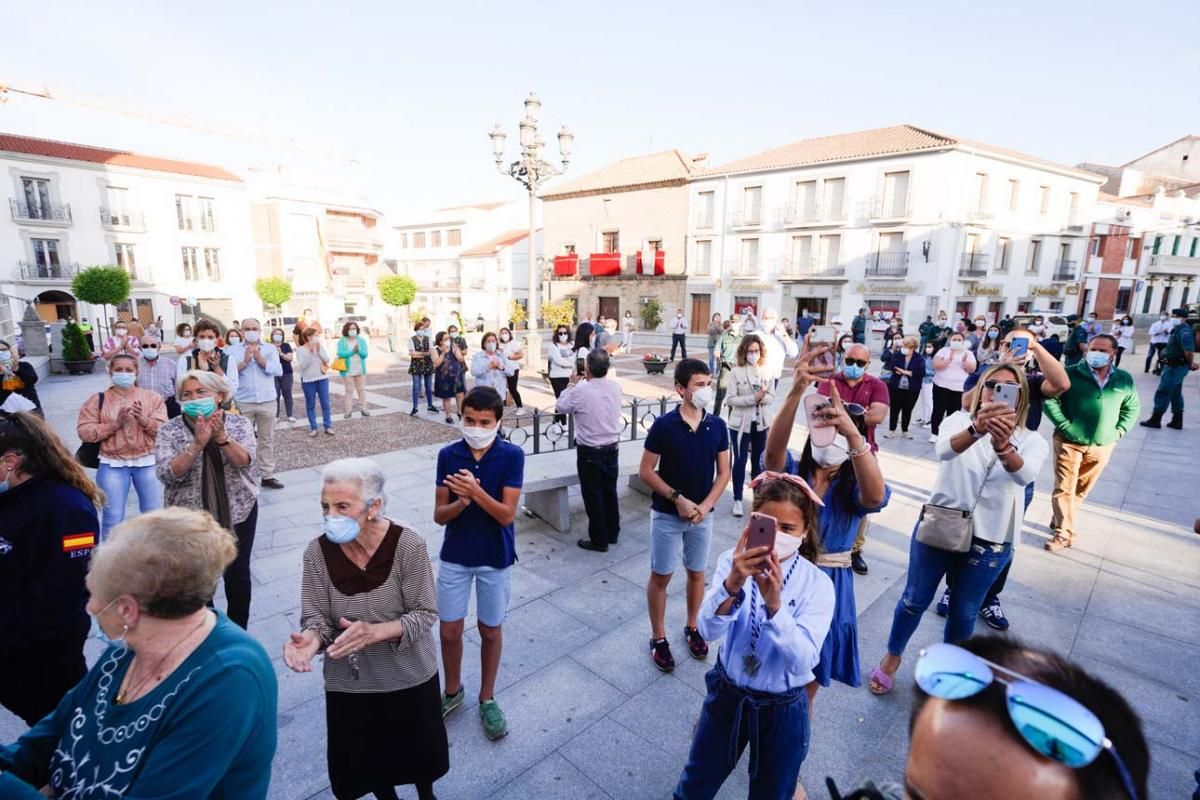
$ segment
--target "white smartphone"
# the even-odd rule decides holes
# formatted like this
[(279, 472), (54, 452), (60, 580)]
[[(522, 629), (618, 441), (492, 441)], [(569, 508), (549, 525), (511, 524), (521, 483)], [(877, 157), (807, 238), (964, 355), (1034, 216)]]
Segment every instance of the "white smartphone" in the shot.
[(1011, 409), (1016, 410), (1020, 394), (1020, 387), (1015, 384), (1003, 383), (997, 385), (994, 391), (992, 398), (994, 402), (1002, 402), (1009, 406)]

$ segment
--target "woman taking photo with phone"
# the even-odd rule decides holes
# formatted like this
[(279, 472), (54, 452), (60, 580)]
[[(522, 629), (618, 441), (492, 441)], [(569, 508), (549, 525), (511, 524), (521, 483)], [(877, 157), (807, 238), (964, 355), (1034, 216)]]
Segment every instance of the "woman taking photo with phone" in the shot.
[(944, 633), (946, 643), (970, 637), (983, 602), (995, 579), (1011, 560), (1013, 544), (1024, 512), (1024, 487), (1035, 478), (1050, 453), (1047, 441), (1026, 427), (1030, 393), (1023, 369), (1003, 364), (986, 371), (968, 411), (962, 409), (951, 415), (943, 426), (935, 449), (941, 463), (930, 499), (923, 508), (910, 544), (910, 562), (905, 590), (896, 607), (886, 653), (879, 666), (872, 671), (870, 689), (875, 695), (890, 692), (905, 648), (934, 597), (942, 577), (947, 574), (953, 586)]
[[(812, 682), (836, 602), (831, 581), (814, 563), (821, 549), (817, 534), (819, 498), (803, 480), (791, 474), (762, 473), (755, 488), (753, 515), (735, 547), (721, 554), (698, 616), (698, 628), (705, 640), (723, 638), (715, 667), (706, 676), (707, 693), (693, 737), (688, 759), (673, 795), (677, 800), (712, 799), (729, 775), (749, 742), (752, 751), (749, 763), (749, 797), (765, 800), (791, 800), (796, 788), (799, 771), (809, 749), (810, 717), (806, 685)], [(749, 547), (752, 528), (757, 541), (771, 542)]]
[(967, 379), (977, 368), (976, 358), (968, 349), (965, 335), (961, 332), (954, 332), (949, 337), (947, 345), (934, 356), (933, 407), (930, 423), (931, 432), (929, 440), (932, 444), (937, 442), (942, 419), (957, 412), (961, 406), (964, 385)]
[(773, 382), (767, 380), (760, 370), (764, 357), (764, 343), (756, 333), (742, 338), (736, 353), (737, 366), (730, 372), (725, 402), (730, 408), (728, 425), (734, 462), (733, 467), (733, 517), (743, 517), (742, 500), (747, 461), (750, 460), (752, 478), (759, 474), (762, 455), (772, 419), (771, 406), (774, 400)]

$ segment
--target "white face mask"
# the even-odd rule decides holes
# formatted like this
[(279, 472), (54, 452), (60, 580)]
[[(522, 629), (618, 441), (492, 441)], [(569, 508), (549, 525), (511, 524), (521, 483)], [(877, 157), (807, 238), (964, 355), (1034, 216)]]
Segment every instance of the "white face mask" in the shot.
[(227, 341), (229, 345), (236, 345), (241, 343), (241, 338), (235, 336), (233, 337), (229, 337)]
[(951, 341), (949, 344), (950, 349), (956, 351), (963, 351), (966, 347), (966, 342), (961, 340), (957, 340), (955, 341)]
[(910, 348), (901, 348), (901, 352), (903, 356), (907, 358), (912, 354), (913, 350)]
[(245, 338), (247, 342), (251, 344), (255, 344), (259, 342), (260, 338), (260, 331), (250, 330), (245, 332)]
[(760, 357), (760, 353), (756, 351), (751, 351), (746, 353), (746, 360), (747, 364), (752, 365), (756, 365), (759, 361)]
[(1179, 318), (1171, 318), (1170, 323), (1171, 327), (1174, 328), (1182, 324), (1183, 320)]
[(820, 467), (827, 468), (841, 465), (849, 458), (848, 442), (843, 435), (838, 434), (830, 445), (823, 447), (812, 446), (811, 451), (814, 459)]
[(490, 353), (495, 351), (497, 346), (495, 341), (488, 341), (485, 346), (486, 351)]
[(804, 537), (798, 537), (785, 533), (781, 531), (777, 531), (775, 539), (774, 552), (779, 561), (784, 561), (790, 558), (796, 554), (804, 541)]
[(352, 328), (347, 331), (347, 337), (358, 337), (358, 329)]
[(715, 392), (711, 386), (705, 386), (692, 392), (692, 396), (691, 401), (692, 405), (698, 409), (706, 409), (713, 401), (715, 397)]
[(510, 336), (507, 334), (501, 334), (499, 337), (500, 341), (506, 343), (510, 341)]
[(464, 440), (471, 449), (476, 450), (485, 450), (492, 444), (496, 437), (497, 433), (497, 428), (489, 428), (469, 427), (464, 424), (461, 429), (462, 435)]
[(116, 338), (123, 339), (127, 337), (128, 331), (125, 329), (115, 329), (114, 333)]
[(272, 335), (272, 341), (275, 343), (282, 343), (284, 338), (282, 334), (277, 333)]
[(563, 333), (559, 333), (558, 340), (563, 343), (567, 342), (570, 339), (569, 334)]
[(198, 348), (203, 352), (211, 352), (216, 349), (217, 343), (215, 339), (198, 339), (197, 344)]

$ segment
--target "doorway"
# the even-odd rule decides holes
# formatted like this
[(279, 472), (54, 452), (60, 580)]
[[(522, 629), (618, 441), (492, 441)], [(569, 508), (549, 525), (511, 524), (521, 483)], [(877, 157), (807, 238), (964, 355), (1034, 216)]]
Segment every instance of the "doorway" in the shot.
[(693, 333), (705, 333), (707, 330), (707, 326), (712, 313), (711, 302), (711, 294), (692, 294), (690, 332)]
[(619, 297), (605, 297), (601, 296), (599, 299), (599, 315), (606, 318), (620, 319), (620, 308)]
[(802, 311), (807, 311), (810, 319), (814, 320), (812, 324), (821, 325), (827, 324), (827, 313), (828, 299), (817, 297), (796, 298), (796, 311), (794, 319), (798, 322), (803, 316)]

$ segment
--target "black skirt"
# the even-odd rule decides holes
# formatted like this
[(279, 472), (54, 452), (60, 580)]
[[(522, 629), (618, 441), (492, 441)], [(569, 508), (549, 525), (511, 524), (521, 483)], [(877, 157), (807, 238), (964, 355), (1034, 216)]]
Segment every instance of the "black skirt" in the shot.
[(379, 787), (434, 782), (448, 772), (448, 742), (441, 712), (440, 678), (436, 672), (427, 682), (411, 688), (388, 693), (370, 693), (326, 692), (326, 708), (328, 741), (327, 756), (332, 792), (338, 800), (350, 800), (362, 797)]

